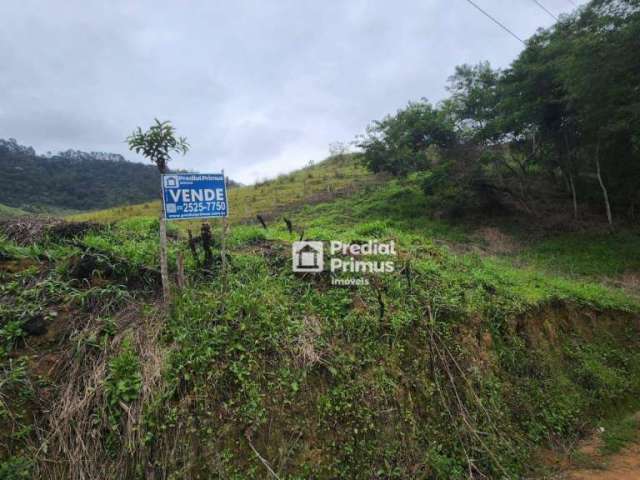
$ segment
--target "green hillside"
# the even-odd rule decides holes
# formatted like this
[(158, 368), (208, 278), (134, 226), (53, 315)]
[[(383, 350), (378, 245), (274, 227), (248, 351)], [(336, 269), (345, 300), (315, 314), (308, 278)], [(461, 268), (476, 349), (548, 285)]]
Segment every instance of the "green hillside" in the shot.
[[(599, 478), (624, 478), (605, 468), (613, 452), (631, 453), (625, 467), (637, 467), (640, 438), (640, 231), (637, 213), (640, 176), (640, 56), (640, 9), (636, 0), (591, 0), (547, 29), (537, 31), (508, 69), (495, 70), (487, 63), (457, 66), (447, 88), (451, 96), (434, 105), (422, 98), (370, 124), (356, 140), (358, 154), (339, 155), (284, 176), (229, 191), (230, 222), (168, 222), (169, 294), (163, 295), (159, 243), (160, 221), (156, 187), (144, 198), (127, 198), (135, 204), (55, 219), (35, 216), (0, 222), (0, 479), (416, 479), (539, 479), (584, 478), (566, 471), (570, 465), (587, 468)], [(137, 131), (127, 141), (164, 171), (171, 153), (185, 153), (188, 145), (168, 120)], [(78, 189), (66, 199), (91, 198), (91, 209), (117, 205), (115, 191), (104, 191), (77, 172)], [(78, 152), (67, 152), (66, 164), (48, 158), (52, 181), (68, 177), (55, 168), (72, 163)], [(48, 184), (35, 192), (53, 205), (76, 208), (53, 198)], [(1, 144), (26, 160), (35, 153), (13, 142)], [(26, 164), (14, 163), (10, 183), (19, 179)]]
[[(349, 154), (336, 156), (317, 164), (311, 164), (304, 168), (285, 175), (281, 175), (274, 179), (259, 182), (254, 185), (231, 188), (228, 193), (230, 208), (230, 223), (240, 223), (255, 220), (258, 214), (268, 217), (283, 211), (295, 209), (304, 205), (326, 201), (334, 198), (347, 196), (370, 185), (374, 185), (384, 180), (385, 175), (375, 175), (368, 171), (355, 156)], [(133, 217), (157, 218), (160, 212), (160, 200), (141, 204), (118, 207), (94, 212), (90, 212), (69, 216), (68, 220), (81, 221), (88, 220), (102, 222), (111, 222)], [(199, 222), (177, 222), (180, 227), (188, 228), (199, 227)]]
[(133, 203), (138, 203), (157, 198), (160, 190), (160, 178), (155, 166), (125, 161), (121, 155), (98, 152), (85, 152), (70, 150), (44, 156), (36, 154), (33, 148), (22, 146), (13, 139), (6, 140), (0, 139), (0, 176), (9, 188), (0, 188), (0, 203), (12, 207), (36, 213), (56, 213), (85, 211)]
[(0, 204), (0, 218), (13, 217), (23, 215), (25, 214), (25, 212), (19, 209), (10, 207)]
[[(333, 160), (263, 185), (235, 190), (230, 210), (243, 211), (233, 203), (254, 195), (262, 201), (234, 219), (228, 237), (228, 269), (221, 272), (218, 222), (214, 224), (214, 261), (207, 275), (191, 255), (183, 229), (171, 223), (170, 266), (175, 281), (177, 255), (184, 256), (188, 286), (173, 291), (174, 301), (166, 314), (158, 301), (158, 223), (152, 209), (139, 207), (96, 213), (94, 219), (116, 223), (73, 228), (75, 240), (59, 227), (27, 247), (18, 235), (0, 242), (2, 371), (1, 468), (39, 478), (136, 478), (153, 474), (170, 478), (370, 478), (408, 478), (466, 478), (469, 471), (495, 478), (544, 475), (536, 456), (538, 449), (570, 444), (613, 410), (631, 410), (640, 391), (637, 292), (608, 280), (639, 269), (638, 256), (621, 266), (638, 242), (633, 232), (619, 234), (621, 241), (596, 244), (591, 252), (574, 253), (571, 243), (589, 239), (573, 233), (526, 242), (495, 226), (491, 237), (470, 226), (430, 219), (418, 177), (382, 181), (357, 174), (357, 164)], [(394, 272), (364, 275), (370, 285), (344, 287), (331, 285), (331, 274), (296, 274), (291, 271), (291, 243), (300, 233), (289, 233), (283, 215), (308, 239), (395, 242)], [(318, 193), (336, 185), (338, 163), (359, 188), (302, 206), (300, 180), (322, 178), (313, 184)], [(603, 272), (574, 269), (568, 259), (582, 255), (611, 266)], [(289, 198), (268, 204), (267, 197), (289, 185)], [(267, 230), (249, 220), (257, 211), (269, 218)], [(567, 249), (548, 248), (554, 241)], [(544, 256), (552, 249), (555, 262)]]

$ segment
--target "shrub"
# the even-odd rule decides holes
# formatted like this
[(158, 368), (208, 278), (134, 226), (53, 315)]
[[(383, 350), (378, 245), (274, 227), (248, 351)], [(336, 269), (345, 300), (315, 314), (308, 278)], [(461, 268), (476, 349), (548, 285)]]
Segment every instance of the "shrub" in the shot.
[(105, 389), (108, 401), (109, 407), (114, 410), (119, 412), (120, 406), (120, 402), (126, 403), (130, 403), (134, 401), (138, 398), (142, 385), (142, 378), (140, 372), (140, 367), (138, 358), (132, 347), (130, 338), (123, 340), (120, 353), (109, 362), (108, 369), (108, 374), (105, 383)]

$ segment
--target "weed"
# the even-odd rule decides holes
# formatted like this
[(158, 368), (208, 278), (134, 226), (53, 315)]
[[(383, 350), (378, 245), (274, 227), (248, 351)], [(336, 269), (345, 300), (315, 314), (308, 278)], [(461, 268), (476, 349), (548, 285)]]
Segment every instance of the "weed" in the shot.
[[(39, 263), (27, 273), (4, 274), (0, 287), (1, 314), (19, 323), (2, 323), (6, 341), (16, 347), (22, 312), (43, 316), (60, 305), (70, 306), (88, 326), (70, 334), (61, 383), (72, 385), (52, 394), (54, 418), (38, 411), (52, 426), (75, 420), (79, 427), (56, 439), (60, 461), (35, 465), (42, 471), (108, 474), (118, 469), (141, 478), (151, 469), (178, 478), (263, 478), (269, 468), (283, 478), (516, 478), (526, 475), (531, 452), (539, 446), (573, 439), (590, 428), (588, 419), (603, 417), (611, 407), (640, 392), (637, 330), (629, 319), (640, 310), (638, 300), (619, 288), (605, 286), (587, 271), (588, 255), (578, 252), (581, 275), (555, 275), (538, 259), (546, 248), (558, 258), (558, 270), (566, 271), (572, 251), (543, 246), (528, 258), (513, 256), (490, 257), (458, 247), (469, 240), (467, 228), (432, 219), (418, 177), (382, 182), (348, 158), (337, 163), (325, 163), (253, 186), (230, 190), (232, 218), (227, 244), (232, 260), (223, 283), (217, 271), (209, 277), (198, 276), (184, 241), (184, 228), (200, 229), (196, 222), (183, 222), (171, 230), (170, 264), (179, 252), (185, 253), (188, 286), (176, 292), (168, 313), (161, 314), (149, 300), (132, 325), (117, 314), (132, 299), (144, 300), (128, 283), (135, 276), (158, 267), (158, 203), (89, 214), (100, 221), (118, 221), (102, 230), (87, 233), (71, 247), (52, 243), (29, 250), (3, 241), (0, 251), (19, 259), (34, 254)], [(290, 233), (281, 220), (268, 221), (268, 230), (245, 224), (259, 213), (278, 219), (283, 207), (295, 227), (304, 226), (304, 238), (350, 242), (383, 239), (396, 242), (395, 272), (369, 279), (371, 284), (350, 288), (330, 287), (328, 275), (295, 275), (290, 268)], [(597, 258), (610, 257), (606, 272), (621, 271), (620, 251), (593, 247)], [(28, 371), (13, 364), (10, 383), (14, 389), (28, 391)], [(302, 199), (328, 193), (332, 202), (300, 204)], [(611, 445), (628, 436), (611, 428)], [(159, 336), (152, 341), (141, 333), (148, 328)], [(630, 252), (632, 239), (626, 238), (621, 252)], [(220, 224), (212, 221), (214, 238), (220, 236)]]
[(31, 474), (32, 465), (32, 461), (27, 459), (28, 458), (14, 456), (0, 462), (0, 478), (7, 480), (27, 480), (33, 478)]
[(108, 366), (108, 373), (105, 382), (105, 389), (109, 406), (113, 412), (120, 412), (121, 408), (121, 403), (127, 404), (136, 400), (140, 392), (142, 381), (140, 373), (140, 365), (136, 354), (131, 345), (131, 338), (126, 338), (122, 343), (119, 353), (110, 360)]
[(627, 445), (640, 437), (640, 421), (637, 416), (619, 418), (615, 417), (602, 422), (602, 443), (600, 451), (603, 455), (610, 455), (618, 452)]
[(23, 327), (24, 322), (20, 320), (9, 320), (0, 329), (0, 342), (2, 342), (3, 346), (6, 351), (10, 351), (25, 334)]

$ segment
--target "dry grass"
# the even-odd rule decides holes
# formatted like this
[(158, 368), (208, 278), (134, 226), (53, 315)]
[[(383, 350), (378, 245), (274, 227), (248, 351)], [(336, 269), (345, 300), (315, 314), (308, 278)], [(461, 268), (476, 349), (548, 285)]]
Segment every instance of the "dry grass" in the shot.
[[(110, 478), (127, 478), (133, 475), (136, 466), (146, 465), (149, 454), (144, 447), (142, 423), (143, 407), (160, 388), (162, 364), (165, 353), (158, 340), (160, 317), (141, 318), (139, 306), (132, 305), (117, 316), (116, 320), (119, 333), (113, 336), (103, 350), (87, 339), (97, 338), (103, 326), (99, 318), (91, 317), (72, 334), (70, 340), (76, 348), (68, 349), (65, 355), (58, 359), (55, 383), (61, 386), (51, 405), (42, 409), (46, 414), (39, 425), (40, 441), (35, 473), (37, 478), (99, 479)], [(105, 388), (109, 358), (118, 351), (126, 337), (132, 338), (132, 344), (140, 361), (142, 386), (138, 399), (129, 405), (120, 404), (123, 413), (118, 428), (117, 436), (123, 447), (110, 452), (107, 448), (109, 432), (114, 428), (108, 417), (109, 411)]]
[(520, 247), (516, 241), (513, 238), (494, 227), (485, 227), (480, 229), (476, 232), (475, 236), (481, 240), (483, 244), (483, 249), (490, 254), (495, 255), (508, 254), (516, 252)]
[(604, 282), (618, 288), (621, 288), (630, 293), (636, 295), (640, 295), (640, 273), (633, 271), (628, 271), (618, 276), (610, 277), (605, 277)]
[(87, 232), (91, 230), (97, 230), (104, 227), (102, 225), (91, 222), (68, 222), (58, 219), (50, 217), (39, 217), (32, 216), (28, 217), (20, 217), (4, 220), (0, 220), (0, 233), (4, 235), (7, 239), (23, 246), (41, 242), (48, 236), (59, 239), (70, 238)]
[[(369, 184), (380, 182), (382, 177), (370, 173), (354, 156), (347, 155), (340, 157), (333, 157), (324, 161), (276, 178), (251, 185), (229, 189), (229, 222), (234, 223), (243, 223), (255, 220), (257, 213), (262, 215), (331, 200), (336, 197), (354, 192)], [(105, 223), (113, 222), (132, 217), (157, 217), (160, 212), (160, 202), (156, 201), (143, 204), (121, 207), (69, 216), (69, 220), (80, 221), (90, 220)], [(177, 223), (180, 227), (187, 228), (199, 225), (198, 221), (182, 221)]]
[(305, 368), (322, 362), (324, 354), (323, 350), (318, 344), (318, 339), (321, 335), (321, 323), (317, 316), (308, 315), (303, 318), (303, 327), (295, 342), (294, 349), (294, 354), (300, 368)]

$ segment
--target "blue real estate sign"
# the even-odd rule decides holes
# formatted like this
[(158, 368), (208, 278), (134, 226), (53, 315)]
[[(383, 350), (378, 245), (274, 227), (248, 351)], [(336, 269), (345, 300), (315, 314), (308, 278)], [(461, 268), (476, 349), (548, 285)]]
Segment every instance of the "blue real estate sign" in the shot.
[(226, 217), (228, 213), (228, 207), (224, 174), (207, 174), (187, 173), (185, 174), (168, 174), (162, 175), (162, 189), (165, 218), (169, 220), (219, 217)]

